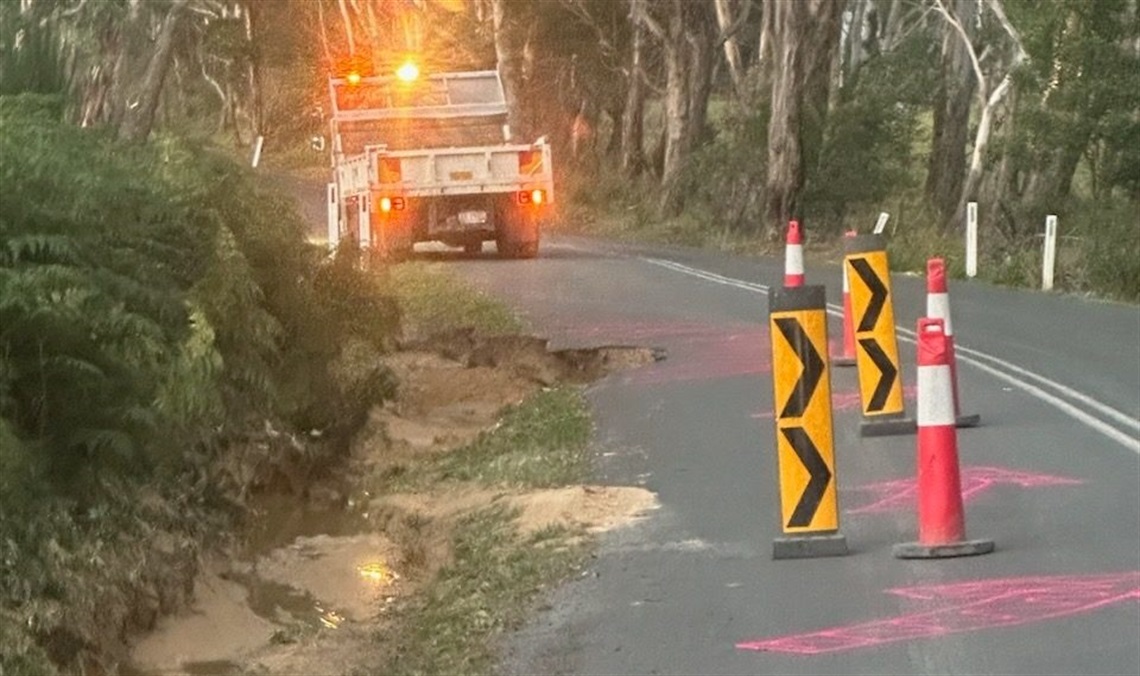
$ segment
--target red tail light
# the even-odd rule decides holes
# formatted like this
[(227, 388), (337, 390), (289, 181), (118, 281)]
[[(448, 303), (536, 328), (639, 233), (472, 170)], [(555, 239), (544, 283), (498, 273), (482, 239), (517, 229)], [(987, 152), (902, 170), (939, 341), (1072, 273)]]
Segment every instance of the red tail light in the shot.
[(546, 195), (544, 190), (540, 189), (536, 189), (528, 191), (522, 191), (517, 194), (517, 201), (521, 204), (532, 204), (536, 206), (542, 205), (546, 200)]
[(406, 203), (404, 197), (389, 197), (386, 196), (379, 198), (378, 204), (381, 212), (386, 213), (393, 211), (393, 210), (398, 211), (405, 209)]

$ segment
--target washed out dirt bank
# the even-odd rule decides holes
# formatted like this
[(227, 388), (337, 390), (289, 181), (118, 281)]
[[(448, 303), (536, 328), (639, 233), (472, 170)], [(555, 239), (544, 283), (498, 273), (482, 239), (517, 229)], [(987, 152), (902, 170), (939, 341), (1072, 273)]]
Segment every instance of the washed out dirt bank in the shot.
[(258, 516), (243, 547), (210, 559), (195, 587), (195, 602), (182, 613), (160, 621), (156, 630), (136, 643), (128, 673), (202, 674), (235, 673), (340, 673), (383, 664), (392, 647), (381, 640), (392, 607), (416, 594), (448, 560), (452, 529), (459, 518), (483, 507), (501, 505), (518, 511), (517, 526), (523, 534), (558, 524), (579, 532), (601, 532), (624, 525), (656, 507), (655, 497), (643, 488), (581, 485), (534, 491), (491, 488), (473, 483), (449, 482), (421, 490), (373, 495), (385, 477), (466, 445), (498, 424), (503, 410), (543, 388), (563, 383), (588, 383), (612, 371), (645, 365), (662, 356), (649, 349), (625, 347), (549, 351), (545, 340), (526, 336), (480, 337), (469, 331), (456, 331), (412, 343), (383, 359), (400, 383), (398, 398), (373, 410), (355, 442), (349, 460), (320, 483), (307, 486), (302, 495), (268, 495), (257, 498)]

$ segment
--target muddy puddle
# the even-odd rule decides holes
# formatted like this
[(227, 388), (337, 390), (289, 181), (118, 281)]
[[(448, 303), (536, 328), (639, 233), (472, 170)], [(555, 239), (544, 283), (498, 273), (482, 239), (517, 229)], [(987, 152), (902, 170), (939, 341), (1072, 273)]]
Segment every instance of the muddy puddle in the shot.
[(656, 507), (655, 495), (638, 487), (576, 486), (529, 492), (509, 491), (471, 485), (450, 486), (446, 492), (376, 496), (365, 490), (390, 468), (463, 446), (497, 424), (503, 410), (544, 387), (562, 383), (588, 383), (614, 371), (646, 365), (664, 357), (655, 350), (625, 346), (549, 351), (545, 340), (523, 336), (480, 337), (469, 331), (457, 331), (408, 345), (385, 360), (401, 383), (397, 399), (375, 409), (359, 434), (346, 465), (321, 484), (308, 487), (304, 498), (294, 495), (262, 495), (253, 501), (254, 516), (241, 546), (206, 561), (190, 608), (160, 621), (154, 631), (137, 641), (124, 674), (245, 674), (346, 673), (361, 664), (384, 664), (383, 630), (393, 607), (411, 596), (447, 561), (450, 524), (471, 510), (499, 503), (519, 509), (519, 530), (525, 533), (558, 523), (600, 533), (633, 521)]

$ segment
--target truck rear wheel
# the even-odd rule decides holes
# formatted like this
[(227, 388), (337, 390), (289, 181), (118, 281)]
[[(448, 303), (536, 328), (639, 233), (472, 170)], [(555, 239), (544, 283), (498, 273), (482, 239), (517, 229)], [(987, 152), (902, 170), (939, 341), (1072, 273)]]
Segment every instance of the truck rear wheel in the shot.
[(539, 233), (538, 220), (533, 214), (523, 213), (516, 209), (512, 209), (501, 214), (496, 233), (496, 244), (500, 257), (509, 258), (533, 258), (537, 256), (539, 244)]

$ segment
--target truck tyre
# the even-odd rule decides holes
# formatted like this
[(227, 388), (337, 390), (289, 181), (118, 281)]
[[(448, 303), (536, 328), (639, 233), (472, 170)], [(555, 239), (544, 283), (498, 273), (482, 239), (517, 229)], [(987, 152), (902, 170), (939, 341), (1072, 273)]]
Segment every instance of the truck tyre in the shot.
[(496, 242), (500, 257), (509, 258), (533, 258), (537, 256), (539, 244), (539, 231), (537, 219), (533, 215), (516, 213), (510, 213), (505, 221), (501, 222), (496, 238)]

